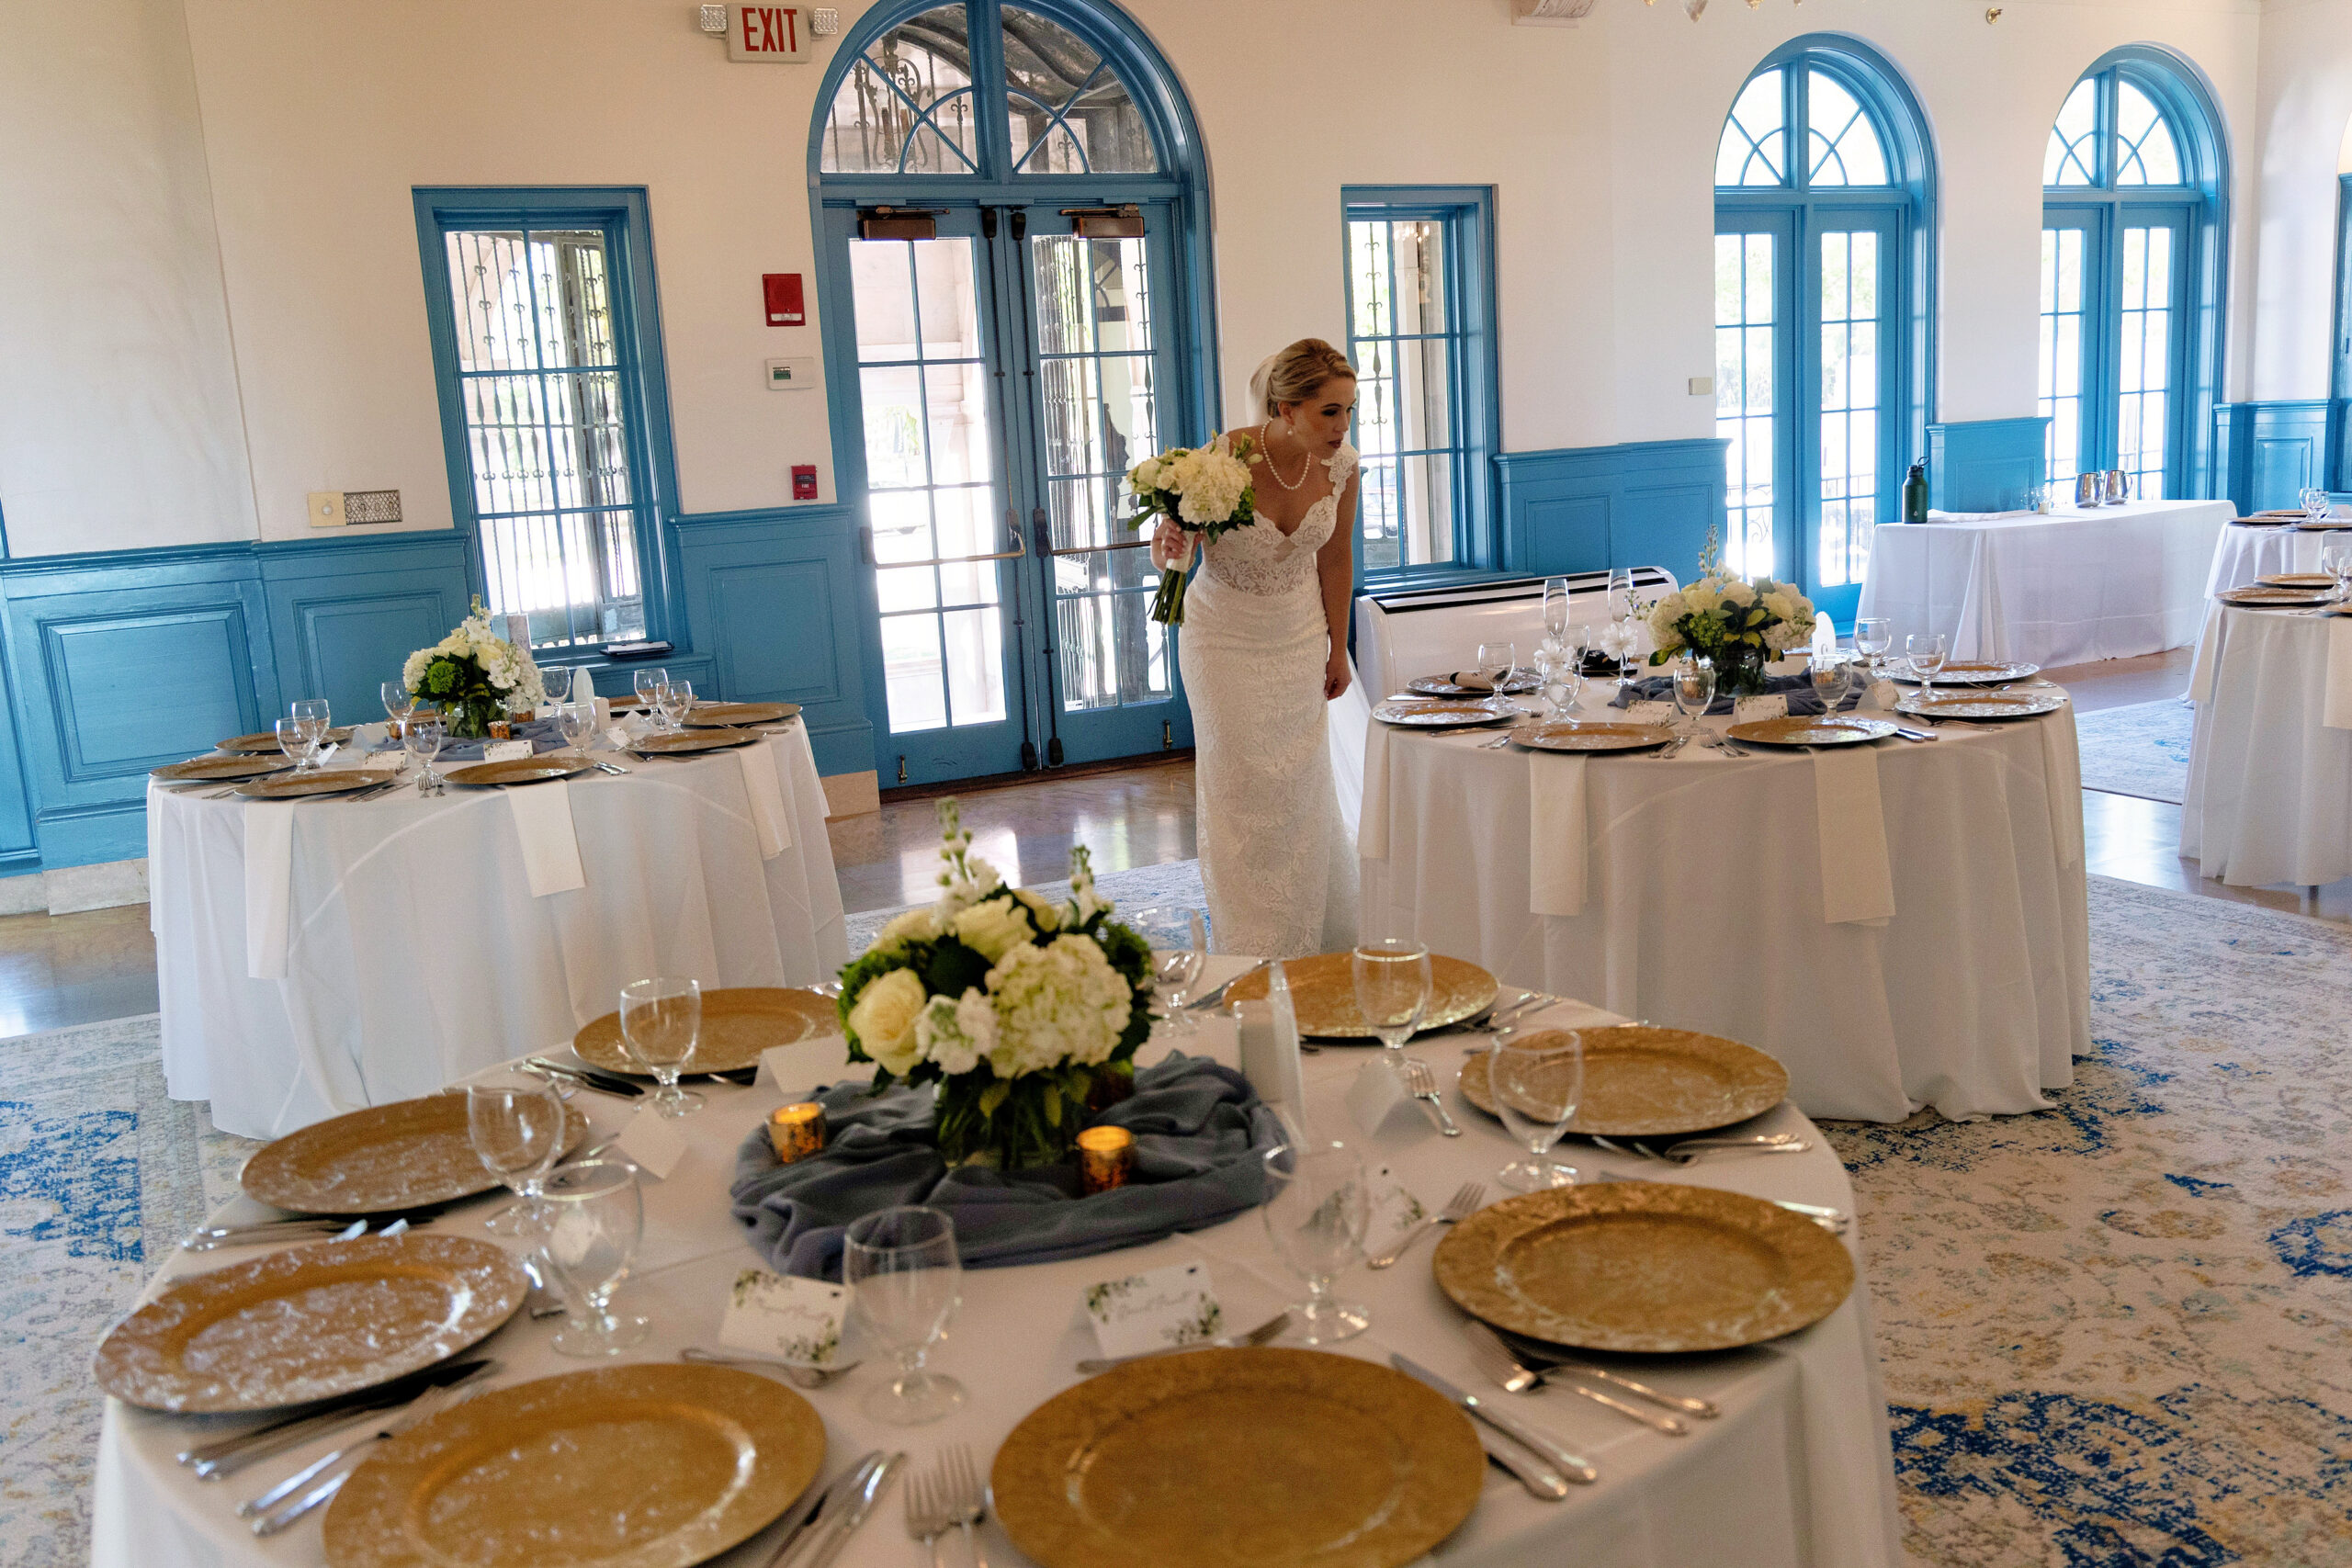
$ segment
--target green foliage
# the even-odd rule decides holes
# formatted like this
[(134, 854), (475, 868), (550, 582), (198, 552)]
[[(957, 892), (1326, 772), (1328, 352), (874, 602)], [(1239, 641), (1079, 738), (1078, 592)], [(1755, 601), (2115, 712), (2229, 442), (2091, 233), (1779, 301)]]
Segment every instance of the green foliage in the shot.
[(924, 944), (929, 953), (917, 965), (928, 995), (960, 998), (967, 988), (983, 987), (991, 964), (982, 954), (952, 937), (944, 938), (934, 944)]

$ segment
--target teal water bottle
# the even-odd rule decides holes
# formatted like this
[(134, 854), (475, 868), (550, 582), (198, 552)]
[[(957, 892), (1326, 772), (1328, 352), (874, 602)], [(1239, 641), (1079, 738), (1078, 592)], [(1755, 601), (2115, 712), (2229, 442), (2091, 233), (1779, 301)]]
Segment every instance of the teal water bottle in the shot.
[(1925, 458), (1914, 461), (1902, 488), (1902, 506), (1903, 521), (1907, 524), (1925, 524), (1928, 516), (1928, 493)]

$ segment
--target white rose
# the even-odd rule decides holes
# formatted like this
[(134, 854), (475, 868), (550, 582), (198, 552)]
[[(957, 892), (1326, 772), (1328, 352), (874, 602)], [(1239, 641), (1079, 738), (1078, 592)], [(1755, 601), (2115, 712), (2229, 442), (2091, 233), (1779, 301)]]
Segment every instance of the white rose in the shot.
[(1012, 896), (1028, 912), (1036, 932), (1042, 935), (1053, 933), (1058, 930), (1061, 922), (1060, 910), (1056, 905), (1040, 895), (1026, 889), (1015, 889)]
[(1722, 592), (1722, 598), (1725, 604), (1744, 609), (1756, 602), (1757, 596), (1755, 589), (1746, 582), (1735, 580), (1725, 584)]
[(1035, 933), (1018, 906), (1001, 899), (990, 898), (970, 906), (954, 918), (951, 930), (957, 941), (979, 953), (993, 964), (1016, 947), (1033, 942)]
[(1689, 612), (1701, 615), (1711, 615), (1716, 611), (1722, 601), (1721, 586), (1711, 580), (1703, 580), (1683, 591), (1680, 596)]
[(874, 946), (886, 949), (910, 942), (935, 941), (941, 933), (939, 922), (930, 908), (915, 908), (903, 912), (888, 922), (877, 934)]
[(886, 973), (862, 988), (851, 1010), (847, 1023), (864, 1049), (884, 1068), (895, 1075), (903, 1075), (920, 1060), (915, 1031), (916, 1021), (927, 1000), (922, 983), (910, 970), (899, 969)]

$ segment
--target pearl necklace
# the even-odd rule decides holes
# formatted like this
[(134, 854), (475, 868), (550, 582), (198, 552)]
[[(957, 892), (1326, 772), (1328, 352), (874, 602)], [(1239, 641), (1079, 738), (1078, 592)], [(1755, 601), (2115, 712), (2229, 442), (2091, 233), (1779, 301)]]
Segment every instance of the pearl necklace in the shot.
[(1267, 434), (1272, 421), (1268, 421), (1261, 426), (1261, 450), (1264, 455), (1269, 472), (1283, 489), (1294, 491), (1304, 486), (1313, 463), (1311, 447), (1306, 453), (1298, 479), (1295, 481), (1283, 479), (1272, 457)]

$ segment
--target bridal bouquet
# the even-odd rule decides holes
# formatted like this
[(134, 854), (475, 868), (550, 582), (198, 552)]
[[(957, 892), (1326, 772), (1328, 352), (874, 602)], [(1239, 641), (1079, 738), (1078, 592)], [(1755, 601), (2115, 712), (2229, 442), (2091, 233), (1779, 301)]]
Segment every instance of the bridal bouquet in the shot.
[(1073, 850), (1069, 903), (1061, 905), (1003, 884), (992, 865), (972, 855), (956, 801), (939, 803), (943, 896), (935, 905), (900, 914), (883, 928), (870, 950), (842, 969), (839, 1004), (851, 1058), (876, 1063), (876, 1089), (898, 1081), (938, 1084), (937, 1141), (950, 1165), (991, 1152), (1005, 1169), (1065, 1160), (1091, 1100), (1118, 1098), (1132, 1079), (1134, 1055), (1150, 1032), (1149, 944), (1130, 928), (1109, 919), (1113, 906), (1097, 897), (1087, 850)]
[[(1187, 535), (1188, 558), (1193, 536), (1204, 542), (1254, 521), (1254, 493), (1247, 466), (1252, 442), (1221, 435), (1206, 448), (1169, 450), (1145, 459), (1130, 468), (1125, 483), (1141, 509), (1127, 525), (1144, 527), (1161, 515), (1172, 520)], [(1150, 613), (1153, 620), (1172, 626), (1182, 624), (1188, 559), (1167, 567)]]
[(534, 710), (547, 699), (539, 671), (528, 651), (492, 633), (489, 614), (477, 596), (469, 616), (436, 645), (413, 652), (403, 665), (402, 683), (418, 700), (439, 706), (451, 737), (488, 736), (490, 723), (514, 709)]
[(1728, 575), (1718, 562), (1715, 536), (1711, 532), (1700, 561), (1701, 578), (1678, 592), (1665, 595), (1650, 608), (1648, 621), (1657, 646), (1648, 661), (1655, 666), (1685, 650), (1710, 660), (1715, 668), (1718, 690), (1734, 694), (1751, 694), (1765, 690), (1764, 665), (1772, 658), (1812, 640), (1815, 607), (1797, 587), (1762, 577), (1750, 581)]

